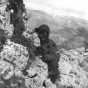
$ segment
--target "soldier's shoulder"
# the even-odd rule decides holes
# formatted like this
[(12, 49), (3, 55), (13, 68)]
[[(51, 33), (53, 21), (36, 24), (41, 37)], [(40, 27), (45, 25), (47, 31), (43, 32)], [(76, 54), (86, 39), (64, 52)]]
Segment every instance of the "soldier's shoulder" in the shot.
[(53, 46), (57, 46), (55, 42), (51, 39), (49, 39), (49, 44)]

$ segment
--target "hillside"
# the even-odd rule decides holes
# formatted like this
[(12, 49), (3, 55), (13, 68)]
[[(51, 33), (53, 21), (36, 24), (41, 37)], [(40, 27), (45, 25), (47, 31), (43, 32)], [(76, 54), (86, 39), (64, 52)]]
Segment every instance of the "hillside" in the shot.
[[(28, 9), (29, 23), (28, 21), (29, 27), (29, 29), (35, 29), (33, 28), (37, 27), (42, 24), (46, 24), (49, 25), (51, 32), (51, 38), (56, 42), (60, 49), (62, 47), (69, 49), (72, 48), (81, 47), (79, 46), (84, 46), (86, 41), (87, 43), (88, 41), (87, 37), (88, 35), (88, 28), (87, 30), (88, 26), (88, 21), (86, 20), (74, 17), (64, 16), (63, 17), (59, 16), (54, 17), (48, 14), (38, 10), (31, 10), (29, 11)], [(70, 42), (70, 46), (69, 44)]]

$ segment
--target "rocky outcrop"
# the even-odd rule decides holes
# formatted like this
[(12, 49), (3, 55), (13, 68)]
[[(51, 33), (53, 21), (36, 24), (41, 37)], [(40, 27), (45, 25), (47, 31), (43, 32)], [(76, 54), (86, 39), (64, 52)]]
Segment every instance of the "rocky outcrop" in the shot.
[[(25, 88), (65, 88), (63, 87), (70, 88), (87, 88), (88, 84), (88, 64), (87, 66), (88, 60), (88, 54), (87, 50), (83, 47), (84, 48), (80, 48), (69, 50), (62, 49), (58, 52), (61, 54), (60, 61), (58, 63), (59, 67), (58, 69), (60, 72), (60, 80), (62, 81), (58, 81), (58, 78), (56, 84), (53, 84), (50, 79), (47, 78), (48, 74), (48, 71), (47, 64), (41, 61), (40, 57), (36, 57), (35, 61), (30, 65), (29, 69), (27, 69), (28, 75), (23, 75), (22, 70), (25, 66), (27, 62), (29, 56), (28, 55), (28, 51), (27, 53), (26, 47), (23, 46), (12, 42), (9, 39), (0, 54), (0, 86), (2, 86), (2, 88), (4, 88), (3, 85), (8, 86), (8, 88)], [(23, 87), (22, 86), (24, 82), (24, 87)], [(21, 87), (17, 87), (20, 85)]]
[[(9, 88), (12, 86), (13, 86), (12, 88), (16, 88), (14, 86), (17, 86), (18, 84), (19, 82), (15, 81), (18, 79), (16, 78), (20, 79), (18, 78), (24, 79), (24, 81), (25, 87), (30, 88), (45, 88), (43, 85), (45, 81), (45, 85), (47, 86), (47, 88), (53, 88), (56, 86), (50, 81), (51, 80), (47, 78), (48, 74), (48, 71), (47, 64), (45, 64), (45, 63), (41, 61), (40, 57), (36, 57), (35, 61), (33, 62), (27, 71), (28, 73), (28, 75), (24, 76), (26, 75), (23, 75), (22, 71), (25, 67), (29, 56), (27, 50), (26, 51), (26, 47), (23, 46), (12, 42), (9, 40), (7, 40), (7, 42), (2, 51), (0, 54), (0, 72), (1, 82), (2, 80), (1, 84), (5, 83), (4, 85), (9, 86)], [(11, 82), (11, 80), (18, 82), (17, 83), (17, 84), (13, 83), (9, 83), (8, 85), (6, 84), (7, 82)], [(14, 76), (14, 80), (13, 78)], [(20, 85), (22, 85), (21, 83)], [(19, 88), (18, 86), (17, 88)]]
[(69, 50), (62, 50), (62, 52), (59, 64), (59, 69), (61, 73), (60, 76), (61, 74), (61, 82), (59, 82), (63, 85), (68, 86), (72, 86), (74, 88), (87, 88), (88, 84), (88, 74), (87, 70), (86, 70), (88, 66), (87, 65), (88, 63), (84, 60), (87, 60), (88, 58), (88, 54), (86, 51), (85, 53), (85, 48), (83, 47), (84, 48), (80, 48)]

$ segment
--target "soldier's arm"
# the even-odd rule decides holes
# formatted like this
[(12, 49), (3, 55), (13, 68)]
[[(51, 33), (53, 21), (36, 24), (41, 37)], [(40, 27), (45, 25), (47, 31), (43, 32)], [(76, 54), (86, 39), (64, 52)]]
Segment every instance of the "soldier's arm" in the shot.
[(35, 51), (34, 52), (36, 56), (42, 56), (42, 48), (40, 47), (36, 47)]
[(50, 40), (50, 44), (49, 44), (51, 47), (53, 51), (57, 52), (58, 50), (58, 48), (56, 44), (53, 40)]

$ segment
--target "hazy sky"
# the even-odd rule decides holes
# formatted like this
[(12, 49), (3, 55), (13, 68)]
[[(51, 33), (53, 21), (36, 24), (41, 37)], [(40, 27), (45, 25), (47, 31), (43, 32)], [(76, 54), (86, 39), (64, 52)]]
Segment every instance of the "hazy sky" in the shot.
[(88, 19), (88, 0), (24, 0), (26, 3), (26, 7), (29, 7), (31, 9), (37, 9), (42, 10), (46, 12), (55, 16), (56, 15), (73, 15), (77, 17), (80, 17)]

